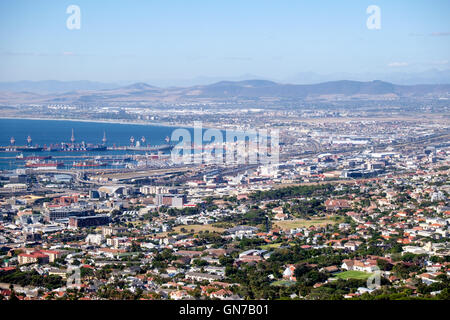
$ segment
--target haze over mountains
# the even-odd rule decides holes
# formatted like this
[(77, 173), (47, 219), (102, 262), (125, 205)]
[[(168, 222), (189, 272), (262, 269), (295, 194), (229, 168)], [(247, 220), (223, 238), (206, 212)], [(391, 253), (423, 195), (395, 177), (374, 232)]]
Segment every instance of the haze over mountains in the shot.
[(350, 79), (356, 81), (369, 81), (375, 79), (380, 79), (384, 81), (402, 85), (431, 84), (450, 84), (450, 70), (431, 69), (417, 72), (403, 72), (399, 71), (387, 73), (345, 73), (347, 72), (334, 73), (325, 75), (312, 72), (301, 72), (287, 78), (285, 82), (299, 84), (310, 84), (331, 81), (337, 81), (343, 79)]
[[(245, 74), (238, 76), (229, 77), (225, 76), (220, 77), (200, 76), (188, 79), (157, 79), (149, 78), (143, 81), (154, 86), (164, 88), (181, 87), (204, 86), (223, 81), (232, 81), (236, 82), (252, 79), (257, 79), (273, 81), (279, 83), (297, 84), (302, 85), (344, 80), (349, 80), (367, 82), (375, 79), (400, 85), (435, 84), (450, 84), (450, 69), (446, 70), (430, 69), (418, 72), (401, 72), (399, 71), (387, 73), (345, 73), (345, 72), (326, 74), (321, 74), (313, 72), (299, 72), (285, 78), (270, 78), (253, 74)], [(26, 81), (4, 82), (0, 82), (0, 92), (30, 92), (39, 94), (60, 93), (84, 90), (94, 90), (115, 89), (136, 83), (138, 81), (115, 81), (111, 82), (91, 81), (84, 80), (78, 81), (59, 81), (55, 80), (35, 81)]]
[(0, 91), (17, 92), (28, 92), (40, 94), (60, 93), (78, 90), (97, 90), (117, 88), (121, 86), (119, 84), (98, 82), (82, 80), (80, 81), (59, 81), (55, 80), (35, 81), (28, 81), (24, 81), (10, 82), (0, 82)]
[[(266, 80), (246, 80), (244, 81), (222, 81), (208, 85), (200, 85), (188, 87), (159, 88), (145, 83), (135, 83), (130, 85), (96, 89), (90, 89), (101, 87), (101, 83), (82, 82), (78, 83), (56, 83), (61, 88), (69, 88), (73, 90), (61, 93), (35, 93), (27, 91), (16, 92), (8, 91), (0, 92), (0, 103), (4, 104), (81, 104), (150, 103), (180, 103), (191, 102), (208, 103), (245, 100), (257, 101), (298, 100), (340, 100), (345, 99), (380, 100), (403, 98), (449, 98), (450, 90), (450, 84), (399, 85), (377, 80), (366, 82), (343, 80), (304, 85), (284, 84)], [(76, 89), (78, 84), (82, 89)]]

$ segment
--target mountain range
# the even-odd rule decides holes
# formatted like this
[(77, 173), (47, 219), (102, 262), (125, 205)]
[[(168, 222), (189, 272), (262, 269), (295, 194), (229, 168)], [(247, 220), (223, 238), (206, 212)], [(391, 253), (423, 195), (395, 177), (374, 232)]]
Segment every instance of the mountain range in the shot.
[[(33, 85), (29, 88), (24, 85), (22, 92), (10, 91), (0, 85), (0, 104), (91, 104), (138, 103), (142, 104), (149, 103), (182, 103), (186, 102), (209, 103), (224, 101), (274, 101), (287, 99), (304, 100), (338, 100), (347, 99), (380, 100), (403, 98), (449, 98), (450, 90), (450, 84), (399, 85), (378, 80), (366, 82), (343, 80), (301, 85), (279, 83), (267, 80), (246, 80), (242, 81), (222, 81), (207, 85), (201, 85), (186, 87), (161, 88), (144, 83), (136, 83), (124, 86), (114, 86), (103, 88), (101, 83), (80, 82), (81, 89), (70, 90), (66, 92), (52, 93), (32, 93)], [(73, 89), (73, 83), (59, 83), (54, 84), (60, 88)], [(47, 81), (45, 85), (52, 85)]]
[(429, 69), (427, 70), (412, 72), (397, 71), (393, 72), (367, 73), (343, 73), (345, 72), (326, 74), (320, 74), (312, 72), (303, 72), (297, 73), (285, 79), (286, 82), (297, 84), (311, 84), (332, 81), (337, 81), (343, 79), (349, 79), (357, 81), (369, 81), (373, 79), (379, 79), (388, 82), (404, 85), (413, 85), (426, 83), (427, 84), (446, 84), (450, 83), (450, 70)]

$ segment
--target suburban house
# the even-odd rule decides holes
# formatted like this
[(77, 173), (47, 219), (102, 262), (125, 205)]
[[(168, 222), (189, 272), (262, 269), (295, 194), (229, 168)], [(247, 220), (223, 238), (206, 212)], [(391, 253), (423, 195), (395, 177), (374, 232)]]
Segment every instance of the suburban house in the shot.
[(336, 211), (342, 209), (347, 209), (351, 208), (351, 205), (349, 201), (348, 200), (340, 199), (329, 199), (325, 201), (325, 206), (327, 210), (332, 211)]
[(287, 280), (294, 281), (296, 281), (296, 277), (294, 276), (295, 270), (296, 269), (295, 265), (291, 264), (290, 264), (286, 266), (286, 268), (283, 273), (283, 278)]
[(377, 261), (373, 259), (359, 260), (344, 259), (341, 268), (346, 270), (350, 270), (368, 272), (373, 272), (377, 270), (378, 270), (377, 263)]
[(197, 281), (207, 281), (211, 282), (221, 280), (223, 279), (223, 276), (212, 274), (196, 272), (187, 272), (185, 276), (186, 279)]

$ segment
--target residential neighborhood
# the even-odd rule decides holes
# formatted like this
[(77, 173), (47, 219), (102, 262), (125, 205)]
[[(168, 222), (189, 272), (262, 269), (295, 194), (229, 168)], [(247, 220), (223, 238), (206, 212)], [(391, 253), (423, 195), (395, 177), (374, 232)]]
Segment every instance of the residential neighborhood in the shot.
[[(227, 300), (260, 299), (358, 299), (396, 298), (449, 299), (450, 260), (449, 148), (436, 149), (439, 160), (435, 162), (417, 162), (417, 168), (398, 170), (403, 162), (414, 161), (408, 155), (386, 156), (386, 173), (372, 178), (317, 178), (316, 174), (297, 176), (298, 172), (318, 159), (304, 159), (300, 162), (289, 160), (277, 167), (272, 175), (260, 175), (268, 170), (262, 166), (233, 176), (220, 173), (205, 175), (211, 182), (203, 184), (196, 183), (135, 185), (128, 183), (119, 187), (103, 186), (85, 191), (71, 182), (73, 192), (47, 197), (37, 194), (3, 193), (1, 202), (0, 239), (1, 260), (0, 279), (1, 299), (43, 300), (48, 299), (79, 299), (90, 300), (113, 299)], [(30, 177), (39, 181), (52, 174), (30, 172), (25, 174), (25, 183), (30, 183)], [(347, 156), (336, 156), (328, 163), (337, 168), (347, 162)], [(287, 184), (279, 180), (279, 176), (288, 176), (300, 182)]]

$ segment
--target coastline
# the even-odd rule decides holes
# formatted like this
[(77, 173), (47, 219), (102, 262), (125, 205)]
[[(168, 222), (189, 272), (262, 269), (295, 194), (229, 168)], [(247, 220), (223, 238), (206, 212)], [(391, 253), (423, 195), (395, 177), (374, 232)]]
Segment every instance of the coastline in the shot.
[[(128, 125), (141, 125), (145, 126), (146, 125), (166, 127), (181, 127), (178, 125), (167, 123), (159, 122), (151, 123), (137, 122), (131, 121), (129, 122), (121, 120), (98, 120), (80, 119), (72, 118), (68, 119), (64, 118), (44, 118), (38, 117), (40, 118), (26, 117), (10, 117), (0, 116), (0, 119), (15, 120), (33, 120), (40, 121), (44, 120), (59, 121), (84, 122), (95, 123), (121, 124)], [(189, 126), (182, 128), (190, 128)]]
[[(111, 120), (102, 119), (98, 120), (80, 119), (72, 118), (68, 119), (64, 118), (47, 118), (35, 117), (37, 118), (29, 117), (16, 117), (0, 116), (0, 119), (11, 120), (33, 120), (40, 121), (44, 120), (59, 121), (83, 122), (92, 123), (99, 123), (116, 124), (129, 125), (152, 126), (166, 127), (170, 128), (191, 129), (195, 128), (193, 124), (189, 125), (176, 124), (161, 122), (143, 122), (133, 121), (115, 120), (111, 119)], [(240, 129), (220, 128), (220, 127), (202, 123), (202, 128), (205, 129), (231, 130), (235, 132), (240, 132)]]

